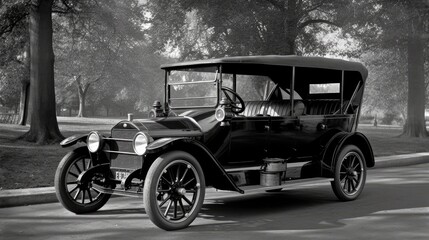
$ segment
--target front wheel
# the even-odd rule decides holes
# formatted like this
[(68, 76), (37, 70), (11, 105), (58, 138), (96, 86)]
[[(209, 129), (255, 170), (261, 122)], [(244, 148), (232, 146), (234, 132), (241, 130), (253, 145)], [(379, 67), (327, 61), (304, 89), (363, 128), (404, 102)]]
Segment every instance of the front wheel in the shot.
[(205, 192), (205, 181), (203, 172), (201, 167), (197, 160), (191, 155), (185, 152), (179, 151), (172, 151), (164, 154), (157, 158), (151, 166), (146, 177), (144, 186), (143, 199), (146, 212), (153, 223), (164, 230), (175, 230), (184, 228), (190, 225), (197, 216), (204, 200)]
[(332, 189), (339, 200), (345, 201), (349, 201), (354, 200), (360, 195), (364, 187), (366, 180), (366, 165), (364, 157), (362, 153), (359, 148), (354, 145), (347, 145), (342, 148), (336, 162), (334, 177), (334, 181), (331, 182)]
[(62, 159), (57, 169), (55, 176), (55, 188), (57, 197), (63, 206), (70, 211), (78, 214), (92, 212), (96, 211), (102, 207), (109, 199), (111, 195), (101, 193), (96, 189), (92, 187), (92, 182), (87, 182), (85, 183), (79, 182), (79, 176), (93, 166), (93, 164), (87, 149), (80, 148), (82, 149), (77, 149), (70, 152)]

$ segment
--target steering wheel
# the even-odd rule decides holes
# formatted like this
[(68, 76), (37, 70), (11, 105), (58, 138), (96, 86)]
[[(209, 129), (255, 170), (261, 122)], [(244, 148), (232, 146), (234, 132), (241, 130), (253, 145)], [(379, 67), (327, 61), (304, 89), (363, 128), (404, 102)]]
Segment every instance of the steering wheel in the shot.
[[(222, 90), (224, 94), (231, 103), (231, 111), (236, 114), (242, 113), (245, 109), (245, 105), (243, 100), (235, 91), (230, 88), (226, 87), (222, 87), (221, 90)], [(238, 99), (238, 101), (235, 100), (235, 101), (229, 96), (228, 92), (230, 93)]]

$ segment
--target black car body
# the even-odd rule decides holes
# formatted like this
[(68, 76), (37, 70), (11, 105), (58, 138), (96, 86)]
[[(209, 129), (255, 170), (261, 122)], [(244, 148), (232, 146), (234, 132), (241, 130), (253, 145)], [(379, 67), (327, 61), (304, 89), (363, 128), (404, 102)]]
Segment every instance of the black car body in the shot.
[(283, 56), (249, 56), (245, 57), (230, 57), (162, 65), (165, 72), (165, 97), (162, 104), (156, 101), (148, 119), (127, 119), (116, 124), (108, 137), (95, 132), (82, 136), (74, 136), (63, 141), (62, 145), (66, 147), (81, 141), (87, 143), (87, 147), (78, 148), (65, 156), (57, 171), (56, 186), (58, 198), (68, 210), (78, 213), (95, 211), (104, 205), (112, 193), (143, 198), (146, 211), (153, 222), (162, 229), (173, 230), (186, 227), (195, 219), (203, 202), (206, 186), (243, 193), (255, 191), (274, 191), (325, 180), (331, 181), (333, 190), (338, 198), (345, 201), (356, 199), (362, 192), (366, 177), (366, 167), (374, 167), (374, 157), (368, 140), (363, 134), (356, 132), (367, 72), (362, 64), (348, 61), (315, 57)]

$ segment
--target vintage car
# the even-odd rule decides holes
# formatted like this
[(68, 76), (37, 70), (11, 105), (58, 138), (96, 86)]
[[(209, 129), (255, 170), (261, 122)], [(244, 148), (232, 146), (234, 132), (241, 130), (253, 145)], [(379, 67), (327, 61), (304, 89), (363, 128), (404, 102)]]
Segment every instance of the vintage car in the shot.
[(368, 168), (375, 165), (372, 149), (368, 140), (363, 134), (356, 132), (367, 73), (366, 68), (360, 63), (318, 57), (280, 56), (266, 56), (227, 57), (223, 58), (168, 64), (161, 67), (165, 72), (165, 96), (163, 101), (155, 101), (147, 119), (133, 119), (131, 114), (112, 128), (110, 136), (103, 136), (95, 130), (86, 135), (69, 137), (60, 144), (65, 148), (82, 141), (87, 144), (73, 150), (64, 157), (58, 167), (55, 178), (55, 186), (58, 199), (66, 209), (78, 214), (96, 211), (106, 203), (112, 194), (143, 198), (146, 213), (155, 225), (166, 230), (174, 230), (187, 227), (196, 218), (203, 204), (206, 187), (239, 192), (243, 194), (258, 191), (277, 191), (330, 180), (333, 191), (339, 200), (346, 201), (357, 199), (364, 187)]

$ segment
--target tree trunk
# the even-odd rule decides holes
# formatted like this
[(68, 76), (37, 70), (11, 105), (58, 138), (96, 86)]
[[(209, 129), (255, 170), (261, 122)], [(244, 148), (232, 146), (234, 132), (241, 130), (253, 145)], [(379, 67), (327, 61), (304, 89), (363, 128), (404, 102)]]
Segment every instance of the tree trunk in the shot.
[(86, 109), (85, 108), (85, 99), (86, 97), (84, 93), (82, 92), (84, 91), (79, 91), (79, 109), (77, 117), (83, 117), (87, 116), (85, 114)]
[(285, 37), (284, 45), (285, 43), (284, 48), (282, 54), (289, 55), (297, 54), (296, 53), (296, 41), (298, 34), (297, 29), (298, 25), (297, 18), (297, 4), (296, 0), (291, 0), (286, 2), (286, 7), (284, 25), (284, 39)]
[(23, 79), (21, 79), (21, 90), (19, 108), (19, 120), (18, 124), (21, 125), (25, 126), (29, 121), (28, 116), (30, 116), (29, 108), (30, 100), (29, 102), (30, 96), (30, 47), (29, 44), (24, 54), (24, 68), (26, 72)]
[(425, 44), (422, 37), (423, 35), (423, 23), (422, 19), (415, 15), (409, 22), (408, 35), (408, 102), (407, 119), (402, 136), (417, 137), (427, 137), (428, 135), (425, 123), (425, 91), (424, 66), (424, 50)]
[(21, 84), (22, 82), (21, 90), (19, 108), (19, 120), (18, 124), (21, 125), (25, 126), (27, 123), (28, 110), (29, 98), (29, 89), (30, 83), (26, 81), (22, 81)]
[(30, 131), (22, 136), (23, 139), (40, 144), (49, 144), (58, 142), (64, 138), (59, 131), (56, 115), (54, 81), (54, 55), (52, 45), (52, 37), (53, 33), (52, 26), (52, 8), (53, 0), (32, 0), (30, 6), (30, 19), (29, 23), (30, 35), (30, 56), (31, 60), (30, 69), (30, 85), (32, 108)]
[(79, 101), (79, 111), (77, 117), (85, 117), (86, 111), (86, 98), (87, 92), (90, 86), (90, 83), (82, 84), (81, 80), (81, 76), (74, 77), (77, 84)]

